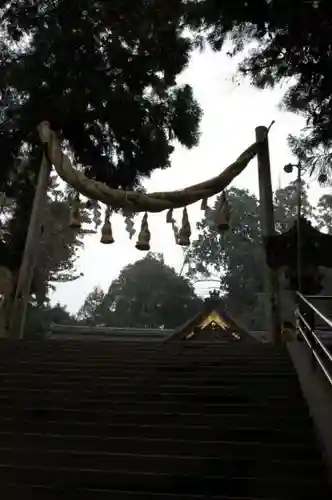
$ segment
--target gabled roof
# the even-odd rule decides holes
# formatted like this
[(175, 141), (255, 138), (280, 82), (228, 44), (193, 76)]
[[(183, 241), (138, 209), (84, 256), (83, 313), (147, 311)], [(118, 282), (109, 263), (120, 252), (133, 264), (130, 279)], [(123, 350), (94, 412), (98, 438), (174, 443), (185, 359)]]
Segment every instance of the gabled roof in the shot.
[(168, 340), (207, 341), (231, 342), (238, 341), (256, 341), (254, 337), (243, 327), (227, 312), (221, 299), (209, 298), (205, 302), (201, 311), (187, 322), (179, 327)]

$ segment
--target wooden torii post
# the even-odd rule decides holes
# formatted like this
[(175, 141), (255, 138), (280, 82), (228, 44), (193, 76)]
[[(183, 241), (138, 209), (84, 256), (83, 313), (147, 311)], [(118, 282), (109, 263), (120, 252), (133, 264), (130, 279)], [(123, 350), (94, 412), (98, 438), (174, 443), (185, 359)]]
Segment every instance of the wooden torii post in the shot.
[(42, 159), (32, 209), (22, 260), (19, 272), (14, 300), (11, 309), (8, 336), (11, 338), (22, 338), (23, 336), (27, 310), (34, 271), (42, 228), (42, 217), (43, 211), (46, 201), (46, 197), (51, 167), (45, 153)]
[[(256, 127), (256, 139), (261, 145), (257, 154), (258, 166), (259, 189), (260, 205), (260, 213), (262, 237), (262, 246), (267, 238), (275, 235), (275, 228), (274, 213), (273, 198), (268, 137), (268, 130), (265, 126)], [(267, 317), (267, 324), (270, 328), (269, 335), (271, 341), (278, 344), (281, 340), (280, 300), (279, 287), (279, 281), (277, 272), (268, 266), (266, 251), (264, 247), (264, 278), (265, 292), (264, 294)]]

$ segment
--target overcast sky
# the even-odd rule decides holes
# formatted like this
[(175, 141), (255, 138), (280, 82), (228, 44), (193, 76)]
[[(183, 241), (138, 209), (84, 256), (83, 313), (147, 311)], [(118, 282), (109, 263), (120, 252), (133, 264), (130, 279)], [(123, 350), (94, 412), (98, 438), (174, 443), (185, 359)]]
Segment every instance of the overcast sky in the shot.
[[(228, 58), (225, 53), (214, 53), (209, 48), (204, 51), (194, 53), (187, 69), (180, 77), (178, 81), (190, 83), (194, 90), (195, 96), (203, 110), (203, 117), (201, 123), (201, 138), (198, 146), (190, 151), (177, 146), (172, 156), (172, 166), (168, 170), (155, 172), (145, 184), (149, 191), (178, 189), (207, 179), (218, 174), (253, 142), (255, 127), (261, 125), (268, 126), (272, 120), (276, 121), (269, 134), (273, 188), (282, 187), (295, 178), (295, 174), (285, 174), (282, 169), (285, 164), (294, 161), (287, 145), (287, 136), (291, 133), (298, 133), (305, 124), (299, 116), (281, 111), (279, 105), (286, 88), (285, 86), (272, 90), (260, 91), (251, 87), (249, 81), (235, 79), (237, 62)], [(87, 236), (84, 241), (84, 248), (77, 261), (77, 271), (83, 273), (83, 277), (72, 283), (59, 284), (53, 296), (53, 301), (66, 305), (69, 311), (75, 313), (82, 304), (87, 294), (97, 285), (107, 290), (112, 280), (117, 277), (122, 268), (145, 255), (135, 249), (136, 234), (131, 241), (124, 229), (124, 223), (122, 217), (112, 217), (112, 224), (115, 241), (114, 245), (100, 245), (100, 235)], [(149, 215), (149, 225), (151, 233), (151, 251), (163, 252), (166, 263), (180, 271), (183, 260), (183, 251), (175, 242), (170, 225), (166, 225), (166, 217), (164, 213), (156, 215)], [(234, 186), (248, 189), (253, 192), (258, 193), (257, 161), (253, 160), (242, 174), (233, 182)], [(188, 208), (192, 229), (201, 216), (199, 203)], [(316, 198), (318, 190), (317, 185), (313, 181), (311, 190)], [(179, 210), (176, 216), (180, 224), (183, 210)], [(140, 217), (135, 226), (139, 231)]]

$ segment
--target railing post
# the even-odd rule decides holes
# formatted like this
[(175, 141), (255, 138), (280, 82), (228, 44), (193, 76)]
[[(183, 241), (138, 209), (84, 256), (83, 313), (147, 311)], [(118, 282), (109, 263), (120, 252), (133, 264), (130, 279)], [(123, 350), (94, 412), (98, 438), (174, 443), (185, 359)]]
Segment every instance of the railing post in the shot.
[(302, 329), (305, 327), (304, 326), (301, 321), (301, 308), (300, 306), (301, 302), (300, 298), (296, 295), (295, 296), (295, 307), (296, 307), (295, 311), (295, 315), (296, 327), (297, 335), (296, 340), (300, 342), (303, 342), (304, 340), (300, 329)]
[[(313, 310), (306, 304), (298, 293), (296, 295), (296, 300), (298, 313), (298, 318), (299, 326), (305, 331), (310, 345), (311, 355), (311, 366), (314, 371), (317, 366), (317, 362), (313, 352), (317, 352), (317, 344), (315, 338), (313, 334), (315, 330), (315, 314)], [(305, 320), (306, 324), (301, 324), (301, 317)], [(300, 338), (302, 339), (302, 335)]]
[[(268, 237), (275, 235), (274, 213), (270, 163), (267, 129), (264, 125), (256, 128), (256, 140), (261, 144), (257, 155), (258, 163), (259, 191), (260, 201), (260, 213), (262, 236), (263, 240)], [(265, 269), (265, 296), (267, 313), (269, 319), (270, 335), (274, 343), (281, 343), (280, 300), (279, 291), (279, 283), (277, 271), (272, 270), (267, 263), (267, 257), (265, 248), (264, 247)]]

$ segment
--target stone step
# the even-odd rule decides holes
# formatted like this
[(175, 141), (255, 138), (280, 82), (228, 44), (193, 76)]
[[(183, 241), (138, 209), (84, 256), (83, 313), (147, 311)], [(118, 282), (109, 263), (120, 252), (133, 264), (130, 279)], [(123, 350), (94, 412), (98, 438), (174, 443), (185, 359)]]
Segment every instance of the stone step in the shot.
[(109, 360), (118, 361), (126, 361), (133, 360), (138, 362), (158, 360), (168, 360), (172, 362), (179, 360), (188, 360), (190, 359), (199, 361), (203, 359), (216, 361), (219, 360), (226, 362), (230, 359), (238, 363), (241, 359), (245, 362), (258, 362), (266, 360), (273, 362), (288, 363), (290, 360), (288, 353), (283, 354), (270, 352), (265, 353), (244, 351), (239, 353), (225, 349), (221, 350), (191, 351), (171, 352), (173, 351), (137, 351), (136, 349), (118, 350), (110, 351), (106, 349), (98, 351), (92, 349), (88, 350), (69, 350), (65, 351), (57, 350), (39, 350), (34, 351), (24, 350), (2, 350), (0, 344), (0, 354), (4, 361), (19, 361), (32, 359), (62, 360), (82, 359), (87, 360), (96, 360), (100, 359), (105, 361)]
[(298, 478), (292, 478), (288, 473), (285, 477), (279, 476), (252, 476), (251, 472), (244, 469), (240, 475), (223, 474), (222, 468), (217, 474), (201, 471), (199, 466), (189, 476), (177, 471), (175, 474), (135, 471), (117, 469), (114, 463), (114, 469), (106, 468), (102, 470), (94, 467), (92, 460), (88, 468), (78, 470), (71, 466), (67, 467), (59, 466), (47, 466), (43, 463), (36, 465), (27, 465), (12, 463), (0, 464), (0, 485), (18, 483), (22, 485), (33, 485), (37, 484), (57, 487), (60, 485), (64, 487), (70, 499), (71, 488), (74, 492), (76, 488), (127, 489), (129, 484), (133, 491), (146, 489), (147, 484), (152, 492), (173, 494), (176, 499), (178, 494), (218, 494), (222, 491), (225, 496), (247, 496), (255, 498), (270, 496), (272, 491), (276, 498), (299, 500), (305, 498), (313, 498), (317, 500), (328, 499), (331, 491), (322, 492), (322, 482), (311, 475), (303, 475)]
[[(173, 494), (150, 492), (152, 491), (139, 491), (117, 490), (90, 488), (76, 488), (72, 487), (69, 491), (67, 488), (42, 486), (23, 486), (15, 484), (7, 486), (0, 486), (0, 492), (4, 499), (17, 500), (21, 500), (25, 497), (37, 500), (56, 500), (70, 498), (70, 500), (166, 500), (174, 500), (175, 498)], [(257, 497), (239, 496), (209, 495), (208, 500), (277, 500), (271, 496)], [(206, 494), (193, 494), (176, 494), (176, 500), (207, 500), (207, 498)]]
[(119, 427), (118, 431), (111, 434), (110, 430), (117, 431), (116, 427), (110, 429), (108, 434), (90, 435), (62, 435), (54, 425), (53, 430), (54, 434), (33, 432), (28, 433), (23, 429), (19, 432), (0, 432), (0, 442), (1, 456), (6, 457), (8, 449), (33, 449), (37, 451), (50, 452), (63, 450), (90, 453), (138, 453), (150, 455), (158, 453), (168, 456), (172, 455), (203, 456), (218, 459), (233, 460), (237, 457), (242, 460), (253, 460), (253, 456), (265, 457), (266, 459), (290, 461), (305, 461), (318, 465), (317, 460), (319, 456), (318, 449), (303, 440), (304, 434), (299, 434), (298, 439), (288, 438), (288, 433), (281, 431), (269, 434), (260, 433), (257, 429), (246, 429), (241, 432), (235, 430), (226, 432), (222, 429), (212, 432), (199, 427), (191, 428), (192, 432), (181, 432), (182, 428), (173, 428), (169, 435), (161, 428), (152, 428), (149, 433), (143, 429)]
[[(314, 477), (316, 481), (326, 479), (322, 469), (317, 461), (308, 459), (301, 459), (300, 449), (298, 457), (291, 459), (287, 458), (287, 447), (283, 448), (283, 455), (275, 458), (274, 454), (261, 443), (257, 444), (249, 442), (238, 446), (233, 442), (226, 451), (222, 449), (220, 456), (186, 455), (171, 454), (165, 455), (157, 448), (150, 454), (137, 451), (127, 453), (123, 452), (74, 450), (59, 449), (55, 450), (46, 448), (40, 449), (33, 446), (23, 448), (23, 444), (17, 443), (15, 449), (0, 446), (0, 466), (13, 463), (18, 472), (21, 467), (42, 466), (46, 468), (70, 468), (78, 470), (86, 470), (92, 467), (101, 471), (127, 471), (133, 474), (166, 474), (170, 476), (192, 476), (194, 479), (196, 475), (225, 476), (265, 477), (280, 478), (290, 477), (294, 480), (304, 480), (308, 477)], [(245, 456), (238, 454), (246, 447), (247, 452)]]
[(91, 400), (108, 401), (109, 396), (114, 400), (148, 400), (155, 397), (159, 400), (189, 401), (197, 397), (199, 401), (215, 403), (219, 402), (228, 403), (233, 402), (237, 403), (242, 402), (259, 401), (260, 403), (281, 400), (288, 404), (297, 403), (298, 398), (302, 399), (302, 394), (298, 388), (275, 387), (274, 391), (257, 387), (256, 391), (252, 386), (248, 391), (245, 385), (244, 388), (240, 383), (231, 387), (219, 386), (179, 384), (153, 384), (148, 382), (116, 386), (93, 387), (89, 388), (84, 386), (78, 387), (65, 386), (54, 388), (41, 387), (29, 388), (25, 387), (3, 388), (0, 394), (0, 404), (21, 400), (26, 401), (30, 398), (38, 398), (51, 401), (57, 401), (69, 398), (72, 401), (82, 401)]
[(290, 374), (294, 373), (294, 367), (290, 364), (273, 363), (268, 361), (257, 363), (225, 362), (221, 361), (213, 362), (212, 360), (202, 361), (199, 364), (191, 360), (179, 362), (180, 361), (163, 363), (163, 360), (156, 360), (149, 362), (131, 362), (119, 361), (113, 362), (112, 360), (98, 361), (83, 360), (67, 361), (60, 360), (50, 361), (44, 359), (39, 361), (32, 360), (19, 362), (10, 361), (6, 362), (0, 362), (0, 375), (13, 373), (14, 368), (16, 373), (51, 373), (55, 370), (68, 374), (77, 372), (84, 375), (84, 369), (88, 373), (92, 372), (109, 374), (121, 372), (127, 373), (136, 372), (143, 372), (153, 371), (157, 374), (190, 374), (213, 371), (223, 374), (253, 375), (262, 373), (264, 377), (270, 374)]
[(29, 397), (41, 399), (51, 399), (57, 401), (70, 398), (75, 400), (98, 399), (102, 400), (109, 399), (135, 401), (149, 399), (149, 395), (157, 394), (158, 400), (170, 400), (177, 401), (182, 397), (186, 398), (197, 397), (201, 401), (206, 401), (209, 397), (211, 403), (235, 401), (234, 402), (258, 401), (262, 403), (273, 400), (281, 399), (290, 404), (299, 398), (302, 400), (302, 393), (297, 385), (275, 384), (270, 385), (266, 384), (244, 384), (240, 382), (230, 384), (216, 385), (180, 384), (155, 383), (143, 380), (119, 385), (106, 384), (100, 385), (84, 383), (66, 384), (64, 380), (57, 384), (41, 380), (37, 384), (4, 384), (0, 396), (0, 401), (12, 401), (14, 397), (18, 400), (25, 400)]
[[(153, 341), (144, 346), (139, 342), (132, 341), (124, 343), (119, 343), (110, 345), (106, 342), (94, 341), (92, 337), (90, 342), (88, 343), (73, 339), (67, 340), (43, 339), (17, 340), (5, 338), (0, 338), (0, 348), (15, 349), (31, 349), (44, 350), (48, 348), (61, 349), (76, 349), (80, 348), (89, 350), (90, 346), (96, 350), (111, 349), (143, 349), (144, 351), (148, 349), (172, 350), (176, 349), (180, 350), (189, 349), (193, 350), (202, 349), (224, 349), (224, 344), (220, 345), (216, 343), (200, 341), (201, 342), (190, 343), (179, 341), (166, 342), (163, 347)], [(241, 342), (232, 344), (226, 344), (226, 348), (231, 350), (235, 349), (239, 351), (244, 350), (265, 352), (269, 351), (278, 352), (286, 352), (287, 349), (283, 346), (277, 346), (271, 343), (258, 343), (260, 342), (246, 343)]]
[(162, 398), (152, 394), (147, 395), (145, 398), (141, 395), (137, 394), (132, 400), (118, 397), (103, 400), (90, 398), (82, 400), (73, 398), (54, 400), (54, 398), (41, 397), (33, 399), (27, 398), (20, 399), (0, 397), (0, 402), (2, 409), (2, 414), (5, 415), (4, 411), (11, 412), (23, 412), (32, 415), (54, 415), (58, 414), (64, 416), (62, 412), (77, 410), (84, 412), (88, 411), (92, 408), (101, 412), (114, 411), (114, 410), (131, 412), (144, 409), (149, 412), (158, 405), (160, 413), (169, 412), (175, 415), (185, 413), (196, 412), (199, 408), (199, 413), (202, 415), (210, 414), (219, 415), (223, 413), (227, 414), (240, 413), (251, 413), (250, 408), (254, 404), (256, 416), (260, 412), (264, 414), (277, 411), (284, 416), (291, 414), (300, 418), (304, 410), (307, 411), (305, 406), (298, 406), (302, 403), (299, 397), (298, 401), (292, 400), (286, 405), (283, 399), (270, 399), (262, 402), (258, 397), (256, 401), (243, 398), (231, 398), (227, 401), (222, 400), (213, 402), (207, 400), (203, 397), (194, 402), (191, 397), (185, 398), (180, 396), (176, 401), (173, 394), (170, 398), (164, 397)]
[(180, 357), (186, 360), (190, 359), (195, 360), (208, 359), (225, 361), (230, 360), (237, 361), (241, 359), (256, 362), (267, 360), (273, 362), (288, 363), (288, 356), (274, 355), (270, 352), (263, 355), (252, 353), (244, 353), (240, 356), (236, 356), (236, 352), (223, 352), (215, 351), (198, 353), (182, 352), (169, 352), (141, 353), (134, 350), (122, 352), (120, 351), (109, 352), (105, 351), (99, 352), (70, 351), (66, 352), (49, 351), (43, 352), (10, 352), (2, 351), (0, 347), (1, 357), (10, 356), (13, 360), (18, 361), (26, 359), (46, 359), (50, 360), (59, 359), (70, 360), (74, 359), (83, 360), (96, 360), (100, 359), (106, 361), (108, 360), (119, 361), (119, 357), (125, 361), (133, 360), (140, 361), (146, 360), (151, 361), (159, 358), (162, 360), (168, 360), (172, 361)]
[[(311, 427), (300, 422), (298, 427), (294, 426), (287, 428), (272, 429), (260, 427), (258, 423), (256, 425), (237, 428), (225, 427), (212, 427), (207, 424), (212, 421), (201, 416), (201, 425), (191, 420), (186, 425), (177, 423), (173, 415), (168, 424), (135, 424), (133, 417), (130, 423), (112, 422), (108, 424), (102, 421), (89, 422), (78, 424), (75, 430), (75, 420), (70, 421), (66, 420), (59, 422), (55, 420), (46, 420), (1, 419), (3, 431), (19, 434), (30, 433), (56, 434), (64, 436), (81, 435), (101, 435), (102, 432), (105, 437), (124, 437), (155, 439), (171, 439), (175, 436), (179, 439), (195, 439), (199, 441), (243, 439), (255, 439), (265, 443), (286, 442), (290, 445), (303, 443), (305, 439), (314, 441), (314, 434)], [(311, 442), (308, 448), (312, 449)]]
[(19, 388), (20, 390), (47, 389), (51, 387), (53, 391), (60, 390), (64, 388), (72, 390), (79, 390), (83, 389), (92, 390), (100, 390), (105, 389), (109, 390), (128, 387), (135, 387), (139, 384), (151, 385), (165, 388), (178, 386), (185, 387), (198, 387), (202, 386), (232, 390), (240, 387), (254, 391), (267, 390), (271, 392), (278, 390), (290, 392), (300, 390), (297, 379), (290, 380), (286, 377), (264, 380), (263, 378), (255, 379), (253, 384), (252, 380), (248, 377), (244, 379), (236, 376), (227, 378), (217, 374), (211, 374), (201, 375), (196, 373), (167, 376), (160, 374), (154, 374), (151, 378), (145, 373), (139, 374), (131, 372), (131, 374), (115, 375), (96, 377), (81, 376), (77, 375), (64, 378), (61, 373), (51, 374), (44, 376), (37, 374), (12, 374), (9, 376), (0, 377), (2, 391), (7, 392)]
[(104, 342), (0, 342), (0, 498), (15, 500), (24, 496), (36, 499), (86, 499), (146, 500), (190, 499), (205, 500), (302, 500), (306, 498), (325, 500), (331, 497), (312, 422), (301, 392), (296, 374), (286, 350), (264, 345), (227, 345), (168, 343), (163, 345), (130, 343), (124, 345)]
[(173, 343), (139, 342), (130, 341), (106, 343), (98, 340), (87, 343), (79, 340), (75, 342), (71, 340), (58, 341), (46, 340), (33, 342), (24, 340), (16, 342), (0, 339), (0, 352), (26, 353), (57, 352), (110, 353), (119, 352), (128, 353), (132, 352), (153, 353), (190, 353), (209, 352), (213, 353), (217, 352), (244, 355), (260, 355), (283, 356), (288, 351), (285, 346), (278, 347), (271, 344), (256, 342), (251, 344), (239, 342), (231, 343), (225, 343), (199, 342), (191, 343), (181, 342)]
[(70, 377), (77, 376), (88, 377), (92, 375), (97, 377), (106, 375), (131, 373), (153, 375), (153, 373), (167, 375), (171, 370), (174, 374), (193, 373), (207, 373), (211, 370), (218, 370), (220, 377), (255, 378), (282, 378), (289, 377), (294, 374), (294, 368), (290, 366), (288, 367), (275, 367), (267, 365), (258, 367), (252, 366), (239, 366), (233, 365), (229, 366), (221, 365), (218, 368), (212, 364), (199, 366), (194, 364), (190, 365), (182, 364), (180, 368), (176, 365), (160, 365), (156, 369), (154, 363), (151, 367), (146, 364), (139, 366), (133, 364), (128, 368), (122, 364), (120, 366), (79, 364), (69, 364), (65, 366), (60, 363), (45, 363), (36, 364), (13, 364), (6, 366), (3, 363), (0, 367), (0, 377), (6, 377), (11, 373), (30, 375), (31, 374), (37, 374), (42, 376), (51, 375), (56, 371), (61, 377)]
[[(251, 432), (266, 441), (283, 438), (290, 442), (302, 442), (306, 435), (310, 437), (312, 428), (306, 420), (297, 420), (298, 424), (294, 418), (281, 426), (276, 420), (265, 418), (265, 424), (260, 424), (260, 420), (256, 417), (246, 418), (245, 414), (241, 418), (233, 418), (238, 427), (232, 428), (230, 421), (233, 415), (227, 420), (222, 415), (206, 416), (202, 413), (177, 415), (171, 413), (147, 415), (145, 422), (141, 414), (136, 412), (124, 414), (119, 413), (115, 415), (110, 412), (102, 416), (88, 411), (84, 414), (77, 411), (59, 412), (23, 412), (19, 414), (12, 412), (5, 411), (0, 420), (2, 430), (17, 432), (37, 432), (50, 433), (54, 432), (65, 435), (78, 434), (99, 434), (98, 428), (107, 436), (132, 436), (161, 437), (169, 438), (175, 435), (191, 438), (199, 431), (202, 440), (223, 437), (231, 438), (246, 435)], [(77, 421), (77, 428), (76, 433), (74, 425)]]
[(265, 402), (256, 401), (253, 408), (253, 403), (249, 401), (226, 403), (222, 401), (214, 403), (201, 401), (188, 401), (167, 399), (154, 401), (153, 395), (150, 399), (138, 399), (138, 394), (137, 397), (131, 401), (112, 399), (102, 401), (97, 399), (87, 399), (83, 401), (60, 401), (52, 404), (50, 399), (45, 398), (36, 400), (18, 401), (11, 401), (10, 404), (2, 405), (1, 413), (3, 417), (17, 414), (26, 415), (32, 418), (43, 418), (51, 416), (55, 419), (60, 418), (64, 418), (66, 415), (78, 418), (80, 414), (84, 415), (92, 411), (106, 413), (114, 411), (121, 413), (135, 413), (139, 411), (145, 410), (147, 414), (157, 411), (161, 414), (169, 413), (173, 415), (175, 419), (177, 415), (197, 413), (201, 419), (210, 416), (217, 416), (222, 414), (229, 415), (236, 413), (241, 413), (245, 415), (254, 415), (259, 419), (263, 419), (271, 413), (278, 412), (280, 416), (296, 418), (300, 419), (304, 412), (309, 412), (305, 405), (300, 406), (300, 402), (287, 405), (283, 404), (281, 400)]
[(0, 354), (2, 359), (7, 362), (13, 361), (44, 360), (50, 361), (63, 360), (67, 361), (76, 360), (100, 360), (106, 363), (109, 361), (118, 362), (126, 362), (133, 361), (139, 363), (158, 360), (164, 362), (167, 360), (172, 363), (178, 362), (179, 358), (185, 361), (191, 360), (196, 361), (208, 360), (224, 362), (240, 362), (241, 359), (245, 362), (273, 362), (286, 364), (290, 362), (288, 355), (284, 355), (269, 353), (263, 354), (246, 352), (240, 353), (225, 351), (187, 352), (137, 352), (137, 350), (118, 351), (110, 352), (104, 350), (100, 352), (91, 350), (87, 351), (52, 351), (16, 351), (2, 350), (0, 345)]

